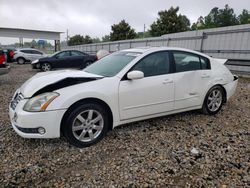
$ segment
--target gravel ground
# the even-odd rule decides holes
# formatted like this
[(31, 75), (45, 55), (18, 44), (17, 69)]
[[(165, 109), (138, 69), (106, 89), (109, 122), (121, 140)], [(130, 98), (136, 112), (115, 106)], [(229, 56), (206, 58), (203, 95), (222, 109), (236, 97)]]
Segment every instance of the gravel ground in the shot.
[(110, 132), (104, 140), (89, 148), (81, 149), (70, 146), (63, 138), (47, 140), (25, 139), (18, 136), (11, 127), (8, 117), (8, 104), (14, 91), (27, 79), (36, 73), (29, 65), (18, 65), (12, 64), (12, 69), (8, 75), (0, 76), (0, 187), (224, 187), (250, 187), (250, 80), (240, 79), (236, 95), (225, 105), (220, 113), (215, 116), (209, 116), (203, 115), (196, 111), (178, 114), (122, 126)]

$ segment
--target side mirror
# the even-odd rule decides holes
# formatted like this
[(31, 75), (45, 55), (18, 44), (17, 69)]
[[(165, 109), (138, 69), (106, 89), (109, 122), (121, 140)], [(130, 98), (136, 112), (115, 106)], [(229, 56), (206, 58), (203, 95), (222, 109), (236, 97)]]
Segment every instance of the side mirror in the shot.
[(127, 78), (131, 80), (141, 79), (144, 78), (144, 73), (141, 71), (132, 71), (127, 74)]

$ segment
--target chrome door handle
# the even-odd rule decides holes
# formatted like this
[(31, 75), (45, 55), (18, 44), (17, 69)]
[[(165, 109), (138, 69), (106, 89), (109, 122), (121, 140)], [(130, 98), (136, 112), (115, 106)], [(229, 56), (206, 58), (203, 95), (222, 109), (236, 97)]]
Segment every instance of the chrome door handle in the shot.
[(173, 83), (173, 80), (167, 79), (163, 81), (163, 84)]
[(205, 74), (200, 77), (204, 78), (210, 78), (210, 75)]

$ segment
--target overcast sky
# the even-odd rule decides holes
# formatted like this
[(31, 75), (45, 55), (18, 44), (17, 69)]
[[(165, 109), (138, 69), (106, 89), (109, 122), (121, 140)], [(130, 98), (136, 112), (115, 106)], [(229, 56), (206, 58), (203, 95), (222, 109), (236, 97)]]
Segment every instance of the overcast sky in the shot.
[[(229, 4), (230, 7), (234, 8), (236, 14), (241, 13), (242, 9), (246, 9), (250, 10), (250, 5), (249, 0), (126, 0), (128, 1), (122, 0), (0, 0), (0, 27), (5, 27), (31, 29), (60, 31), (65, 32), (68, 28), (70, 36), (76, 34), (89, 35), (92, 37), (101, 37), (110, 33), (111, 27), (112, 24), (117, 23), (124, 18), (137, 32), (143, 31), (143, 25), (146, 24), (146, 29), (156, 20), (158, 11), (168, 9), (172, 6), (180, 6), (180, 13), (185, 15), (189, 18), (191, 22), (195, 22), (200, 15), (206, 16), (213, 7), (223, 8), (225, 4)], [(0, 38), (0, 43), (4, 44), (11, 43), (18, 39)], [(60, 39), (65, 40), (66, 35), (62, 34)]]

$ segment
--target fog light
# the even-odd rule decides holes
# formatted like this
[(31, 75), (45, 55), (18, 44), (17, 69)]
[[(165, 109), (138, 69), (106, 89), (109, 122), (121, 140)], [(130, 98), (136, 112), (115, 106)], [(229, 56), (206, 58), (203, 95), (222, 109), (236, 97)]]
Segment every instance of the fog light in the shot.
[(41, 134), (45, 134), (45, 132), (46, 132), (44, 128), (40, 127), (39, 129), (38, 127), (38, 132)]

